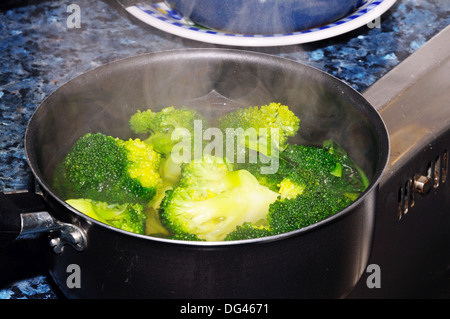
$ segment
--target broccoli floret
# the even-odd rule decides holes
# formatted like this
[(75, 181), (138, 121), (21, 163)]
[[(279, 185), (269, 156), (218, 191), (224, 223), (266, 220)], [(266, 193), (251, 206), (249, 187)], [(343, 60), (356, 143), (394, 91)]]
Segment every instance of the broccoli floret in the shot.
[(205, 241), (204, 239), (200, 239), (197, 235), (193, 234), (185, 233), (176, 233), (169, 236), (167, 237), (170, 239), (178, 240), (191, 241)]
[(318, 222), (338, 212), (348, 206), (364, 191), (368, 184), (367, 178), (358, 167), (336, 143), (326, 140), (323, 147), (292, 145), (285, 150), (282, 155), (287, 161), (282, 167), (283, 171), (287, 169), (286, 176), (278, 185), (281, 196), (276, 202), (271, 205), (268, 217), (268, 223), (273, 233), (282, 233), (302, 228)]
[(123, 229), (123, 230), (139, 234), (145, 234), (145, 224), (147, 217), (141, 204), (110, 204), (105, 202), (90, 200), (92, 199), (68, 199), (66, 202), (73, 207), (83, 213), (99, 221), (117, 228)]
[(199, 160), (194, 160), (182, 167), (181, 175), (182, 177), (179, 182), (179, 186), (190, 188), (194, 190), (198, 193), (206, 192), (217, 194), (230, 186), (227, 184), (234, 180), (230, 179), (231, 174), (227, 174), (233, 170), (233, 165), (221, 157), (206, 155)]
[[(148, 136), (144, 141), (149, 144), (153, 145), (154, 149), (161, 154), (167, 155), (171, 153), (173, 146), (180, 142), (185, 136), (193, 143), (194, 132), (196, 121), (198, 121), (198, 127), (202, 129), (206, 126), (206, 119), (197, 111), (185, 107), (177, 108), (172, 106), (164, 108), (158, 112), (154, 112), (150, 109), (143, 111), (139, 111), (132, 115), (129, 122), (131, 129), (137, 134), (147, 134)], [(173, 134), (177, 130), (176, 139)], [(201, 130), (199, 133), (203, 133)]]
[(53, 186), (57, 193), (65, 199), (74, 198), (84, 198), (111, 203), (139, 203), (144, 204), (150, 201), (155, 195), (162, 182), (159, 172), (160, 156), (151, 146), (138, 139), (131, 139), (126, 141), (99, 133), (88, 133), (77, 140), (62, 162), (58, 166), (55, 173)]
[[(291, 145), (279, 156), (284, 159), (284, 163), (280, 165), (283, 174), (293, 179), (302, 182), (306, 181), (311, 186), (305, 188), (305, 192), (314, 191), (318, 188), (320, 192), (324, 188), (355, 200), (369, 185), (369, 181), (364, 173), (341, 147), (335, 142), (331, 140), (325, 140), (322, 147), (299, 145)], [(286, 173), (282, 170), (290, 170)]]
[(316, 191), (303, 194), (293, 198), (289, 198), (281, 199), (272, 204), (268, 216), (268, 222), (272, 231), (276, 234), (283, 233), (299, 229), (316, 223), (336, 213), (351, 204), (351, 199), (338, 193), (332, 192), (326, 189), (319, 191), (317, 188)]
[(257, 225), (247, 222), (242, 225), (236, 227), (236, 229), (227, 235), (224, 240), (226, 241), (239, 240), (252, 239), (264, 237), (273, 235), (274, 233), (268, 225)]
[(280, 197), (271, 205), (267, 219), (268, 227), (272, 234), (278, 234), (302, 228), (322, 220), (338, 212), (349, 205), (361, 195), (368, 185), (368, 179), (360, 168), (351, 160), (346, 152), (337, 144), (330, 140), (326, 140), (322, 147), (301, 145), (290, 145), (280, 154), (278, 171), (272, 174), (262, 174), (260, 168), (263, 163), (238, 164), (238, 167), (248, 169), (258, 180), (262, 184), (280, 193)]
[[(273, 151), (279, 152), (284, 150), (287, 146), (288, 138), (296, 135), (299, 128), (300, 119), (286, 106), (279, 103), (272, 103), (258, 107), (257, 106), (241, 109), (225, 114), (218, 119), (218, 127), (227, 134), (227, 129), (242, 129), (246, 134), (239, 134), (235, 131), (237, 145), (244, 149), (245, 148), (259, 152), (267, 156), (271, 156)], [(236, 155), (243, 151), (237, 150)]]
[(313, 173), (306, 167), (302, 166), (302, 164), (294, 161), (301, 161), (303, 160), (301, 156), (291, 159), (289, 157), (295, 148), (300, 147), (298, 145), (287, 146), (287, 149), (280, 154), (278, 166), (277, 170), (273, 172), (264, 173), (261, 168), (267, 164), (258, 161), (255, 163), (242, 163), (236, 164), (238, 169), (245, 169), (252, 173), (258, 180), (261, 184), (266, 186), (272, 190), (288, 196), (293, 196), (286, 193), (289, 189), (293, 192), (301, 192), (306, 186), (305, 184), (312, 182)]
[[(265, 164), (260, 162), (244, 164), (238, 164), (239, 168), (246, 169), (256, 176), (261, 183), (276, 191), (280, 191), (280, 187), (285, 194), (288, 190), (300, 193), (311, 188), (311, 186), (322, 184), (350, 183), (344, 177), (350, 174), (356, 166), (348, 157), (348, 155), (339, 153), (339, 154), (331, 152), (329, 147), (323, 147), (300, 145), (289, 145), (284, 151), (279, 154), (279, 166), (277, 172), (266, 174), (261, 173), (261, 166)], [(354, 182), (361, 182), (360, 178)], [(358, 187), (363, 188), (363, 185), (359, 184)], [(286, 195), (291, 197), (293, 195)]]
[(220, 157), (205, 155), (201, 160), (193, 161), (183, 166), (179, 183), (172, 189), (167, 191), (160, 206), (160, 220), (172, 234), (184, 237), (188, 234), (195, 235), (199, 240), (214, 241), (223, 240), (227, 234), (235, 230), (237, 226), (241, 225), (247, 222), (256, 224), (266, 219), (270, 204), (278, 198), (279, 194), (259, 184), (256, 178), (249, 172), (245, 170), (232, 170), (231, 166)]
[(339, 157), (333, 154), (323, 147), (303, 145), (290, 145), (280, 156), (286, 163), (285, 167), (293, 169), (298, 168), (308, 170), (317, 175), (324, 176), (331, 174), (337, 177), (341, 177), (335, 172), (340, 170), (341, 165)]
[(303, 194), (304, 191), (307, 186), (306, 182), (293, 180), (293, 179), (288, 177), (284, 179), (276, 186), (279, 188), (279, 192), (282, 200), (286, 198), (289, 199), (297, 197), (299, 195)]

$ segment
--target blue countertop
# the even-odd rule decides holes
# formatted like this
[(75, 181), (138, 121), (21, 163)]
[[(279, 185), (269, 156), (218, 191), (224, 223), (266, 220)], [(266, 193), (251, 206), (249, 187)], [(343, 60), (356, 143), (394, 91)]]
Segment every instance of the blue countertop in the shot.
[[(90, 1), (86, 0), (48, 1), (3, 1), (0, 8), (0, 191), (11, 191), (29, 188), (33, 181), (24, 156), (23, 139), (28, 121), (36, 108), (45, 97), (64, 83), (87, 70), (118, 59), (145, 53), (172, 49), (216, 47), (220, 46), (190, 40), (166, 33), (145, 24), (128, 15), (115, 1)], [(362, 92), (428, 41), (433, 36), (450, 24), (450, 2), (446, 0), (399, 0), (381, 18), (379, 29), (365, 26), (338, 37), (307, 44), (279, 47), (251, 48), (239, 47), (238, 49), (257, 51), (285, 57), (314, 66), (335, 76)], [(34, 252), (31, 256), (7, 259), (9, 252), (0, 256), (0, 299), (55, 299), (61, 297), (53, 285), (40, 255)], [(81, 28), (68, 28), (67, 21), (69, 14), (66, 9), (72, 2), (80, 7)], [(24, 252), (35, 251), (33, 245), (21, 243)]]

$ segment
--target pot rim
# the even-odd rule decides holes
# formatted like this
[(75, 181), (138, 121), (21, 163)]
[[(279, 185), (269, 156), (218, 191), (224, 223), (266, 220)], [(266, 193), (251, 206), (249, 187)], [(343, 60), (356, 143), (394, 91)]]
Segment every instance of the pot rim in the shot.
[[(195, 48), (191, 49), (183, 49), (167, 50), (142, 54), (113, 61), (86, 71), (63, 84), (45, 98), (36, 109), (30, 119), (26, 128), (24, 142), (26, 159), (33, 175), (40, 186), (63, 207), (79, 217), (101, 227), (120, 234), (146, 240), (173, 245), (204, 247), (222, 247), (238, 245), (263, 244), (299, 236), (334, 223), (348, 215), (372, 192), (378, 187), (381, 178), (388, 164), (390, 153), (390, 143), (387, 128), (383, 119), (375, 108), (357, 91), (336, 77), (317, 68), (294, 60), (269, 54), (238, 49), (206, 48)], [(228, 241), (191, 241), (161, 238), (129, 232), (103, 223), (82, 213), (71, 206), (54, 193), (51, 186), (46, 183), (42, 173), (30, 156), (31, 151), (30, 138), (33, 133), (31, 127), (38, 112), (44, 108), (46, 103), (53, 95), (58, 94), (61, 87), (69, 85), (72, 81), (102, 69), (110, 68), (111, 66), (125, 63), (129, 61), (155, 56), (172, 55), (180, 54), (201, 55), (210, 54), (219, 59), (223, 56), (243, 58), (244, 54), (249, 59), (258, 57), (280, 63), (290, 63), (294, 66), (300, 65), (326, 77), (331, 78), (333, 82), (339, 85), (341, 90), (353, 95), (361, 104), (365, 104), (364, 108), (373, 118), (372, 123), (379, 139), (381, 154), (373, 180), (362, 194), (348, 206), (335, 214), (318, 222), (303, 228), (280, 234), (252, 239)]]

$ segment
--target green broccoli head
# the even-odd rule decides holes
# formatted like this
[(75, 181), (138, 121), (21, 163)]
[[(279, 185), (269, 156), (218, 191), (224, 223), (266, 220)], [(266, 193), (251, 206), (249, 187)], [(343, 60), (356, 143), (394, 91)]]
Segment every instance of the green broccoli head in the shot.
[(299, 145), (291, 145), (285, 151), (280, 154), (281, 160), (284, 164), (280, 165), (281, 174), (290, 178), (300, 184), (305, 184), (310, 185), (304, 188), (304, 192), (314, 191), (323, 187), (328, 191), (332, 191), (354, 200), (362, 194), (369, 184), (369, 182), (365, 174), (343, 149), (342, 147), (332, 140), (325, 140), (322, 147)]
[[(261, 166), (266, 164), (260, 162), (254, 163), (238, 164), (237, 168), (249, 170), (258, 180), (262, 184), (281, 195), (270, 207), (267, 226), (272, 234), (278, 234), (306, 227), (324, 219), (338, 212), (349, 205), (361, 195), (368, 185), (368, 179), (360, 168), (353, 162), (345, 151), (334, 141), (326, 140), (322, 147), (301, 145), (288, 145), (286, 149), (279, 154), (279, 166), (277, 171), (271, 174), (261, 174)], [(244, 230), (249, 231), (252, 229), (248, 226)]]
[[(281, 155), (285, 160), (281, 168), (280, 175), (274, 177), (273, 184), (284, 176), (284, 178), (277, 185), (280, 197), (276, 202), (271, 205), (268, 217), (268, 223), (273, 233), (282, 233), (302, 228), (318, 222), (340, 211), (349, 205), (361, 195), (368, 185), (368, 181), (363, 172), (335, 142), (325, 141), (323, 147), (296, 145), (290, 145)], [(262, 177), (270, 180), (270, 176)]]
[[(146, 134), (149, 136), (145, 140), (146, 143), (153, 145), (154, 149), (161, 154), (169, 155), (174, 145), (181, 141), (186, 135), (191, 141), (193, 137), (196, 121), (200, 121), (198, 127), (202, 128), (206, 126), (206, 119), (198, 112), (192, 109), (186, 107), (176, 108), (172, 106), (164, 108), (158, 112), (154, 112), (150, 109), (136, 112), (130, 119), (129, 123), (132, 130), (137, 134)], [(175, 136), (174, 132), (178, 133)]]
[[(351, 161), (346, 153), (338, 153), (333, 151), (327, 146), (322, 147), (302, 145), (288, 145), (286, 149), (279, 154), (279, 163), (278, 170), (273, 173), (265, 174), (261, 173), (261, 167), (266, 164), (261, 162), (240, 164), (237, 167), (248, 170), (257, 177), (260, 182), (273, 190), (279, 191), (281, 187), (284, 192), (289, 190), (298, 192), (307, 190), (313, 186), (320, 184), (337, 184), (348, 183), (346, 176), (354, 175), (356, 165)], [(354, 181), (360, 183), (359, 187), (364, 188), (361, 183), (362, 179)]]
[(278, 185), (277, 183), (278, 190), (281, 199), (289, 199), (294, 198), (300, 195), (302, 195), (306, 188), (309, 186), (306, 180), (302, 179), (303, 180), (294, 179), (290, 177), (285, 177)]
[(77, 140), (75, 144), (55, 171), (54, 182), (54, 188), (59, 195), (66, 199), (73, 198), (87, 198), (95, 200), (116, 203), (146, 203), (154, 197), (162, 182), (159, 172), (160, 156), (151, 146), (138, 139), (132, 139), (125, 141), (99, 133), (94, 134), (88, 133)]
[(226, 241), (241, 240), (252, 239), (270, 236), (274, 234), (270, 227), (266, 224), (262, 225), (254, 225), (256, 224), (246, 222), (242, 225), (237, 226), (236, 229), (228, 234), (227, 235), (224, 240)]
[[(258, 180), (261, 184), (266, 186), (272, 190), (280, 193), (284, 197), (292, 197), (294, 193), (298, 194), (304, 191), (308, 184), (315, 183), (314, 176), (317, 177), (317, 174), (314, 174), (308, 164), (303, 163), (304, 159), (300, 153), (306, 153), (303, 148), (298, 152), (297, 147), (298, 145), (287, 146), (287, 149), (279, 154), (279, 161), (278, 168), (275, 172), (264, 173), (262, 169), (266, 164), (259, 160), (255, 163), (240, 163), (236, 165), (238, 169), (245, 169), (252, 173)], [(315, 148), (310, 151), (316, 151), (321, 149)], [(316, 161), (311, 161), (316, 165), (319, 163)]]
[(226, 132), (231, 129), (241, 129), (246, 133), (233, 131), (237, 136), (237, 145), (252, 150), (259, 152), (267, 156), (271, 156), (274, 151), (279, 152), (283, 150), (287, 147), (288, 138), (296, 135), (299, 129), (299, 125), (300, 119), (286, 106), (279, 103), (271, 103), (267, 105), (239, 109), (221, 116), (218, 121), (219, 128)]
[(206, 155), (197, 161), (197, 159), (183, 165), (181, 173), (182, 178), (180, 180), (178, 186), (187, 187), (194, 189), (198, 192), (210, 192), (219, 193), (224, 190), (224, 188), (228, 187), (229, 178), (225, 179), (228, 173), (233, 170), (233, 165), (221, 157)]
[(241, 225), (247, 222), (256, 224), (266, 219), (270, 204), (278, 198), (278, 194), (259, 184), (256, 178), (246, 170), (230, 171), (230, 166), (221, 158), (213, 156), (205, 156), (201, 160), (191, 162), (183, 167), (179, 184), (172, 189), (167, 191), (160, 206), (160, 219), (170, 232), (181, 236), (194, 235), (200, 240), (213, 241), (223, 240), (227, 234), (235, 230), (237, 226)]
[(323, 188), (312, 192), (304, 193), (296, 197), (280, 199), (271, 205), (268, 217), (268, 222), (272, 231), (276, 234), (283, 233), (303, 228), (312, 225), (333, 215), (346, 207), (352, 203), (351, 199), (336, 192), (333, 192), (328, 189)]
[(104, 202), (81, 198), (79, 199), (70, 199), (66, 201), (69, 205), (92, 218), (104, 223), (123, 230), (139, 234), (145, 234), (145, 225), (147, 217), (144, 211), (144, 207), (140, 204), (111, 204)]
[(204, 239), (200, 239), (197, 235), (193, 234), (185, 233), (175, 233), (168, 236), (169, 239), (179, 240), (190, 241), (205, 241)]

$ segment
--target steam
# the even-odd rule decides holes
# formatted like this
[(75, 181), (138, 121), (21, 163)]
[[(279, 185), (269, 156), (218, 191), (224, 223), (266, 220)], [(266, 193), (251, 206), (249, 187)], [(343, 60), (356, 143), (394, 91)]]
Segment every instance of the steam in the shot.
[[(242, 107), (259, 106), (274, 102), (286, 105), (300, 118), (299, 134), (287, 142), (309, 145), (321, 145), (324, 140), (332, 139), (341, 145), (366, 173), (370, 179), (376, 168), (373, 159), (379, 158), (379, 149), (375, 140), (372, 123), (358, 111), (353, 95), (343, 89), (339, 90), (326, 76), (288, 60), (284, 61), (272, 56), (256, 55), (246, 52), (222, 50), (183, 50), (141, 56), (119, 62), (83, 75), (59, 89), (57, 93), (45, 102), (33, 121), (30, 131), (37, 132), (27, 144), (33, 146), (32, 158), (36, 158), (48, 181), (55, 167), (75, 139), (89, 132), (101, 132), (124, 139), (133, 135), (129, 127), (129, 118), (139, 110), (151, 109), (155, 112), (169, 106), (194, 108), (209, 119), (212, 124), (219, 116)], [(210, 130), (206, 139), (212, 139), (214, 131)]]
[(196, 23), (205, 27), (231, 33), (268, 35), (275, 34), (283, 34), (320, 26), (331, 22), (340, 18), (356, 7), (360, 0), (348, 0), (344, 2), (341, 0), (316, 0), (312, 1), (278, 0), (229, 0), (225, 1), (207, 0), (167, 0), (166, 4), (175, 9), (185, 17), (190, 19)]
[[(278, 171), (279, 163), (279, 145), (270, 142), (269, 135), (273, 141), (279, 140), (279, 129), (273, 128), (270, 129), (270, 135), (268, 128), (261, 128), (257, 130), (254, 128), (226, 128), (224, 133), (221, 129), (214, 127), (203, 128), (203, 121), (195, 119), (193, 137), (188, 129), (184, 128), (178, 128), (173, 131), (171, 135), (171, 140), (177, 142), (172, 149), (170, 156), (173, 162), (179, 164), (200, 161), (205, 156), (216, 156), (220, 158), (226, 158), (229, 162), (241, 164), (248, 163), (257, 163), (258, 159), (263, 164), (270, 164), (261, 166), (261, 174), (274, 174)], [(246, 155), (246, 145), (249, 145), (248, 159)], [(210, 141), (207, 145), (203, 146), (205, 141)]]

